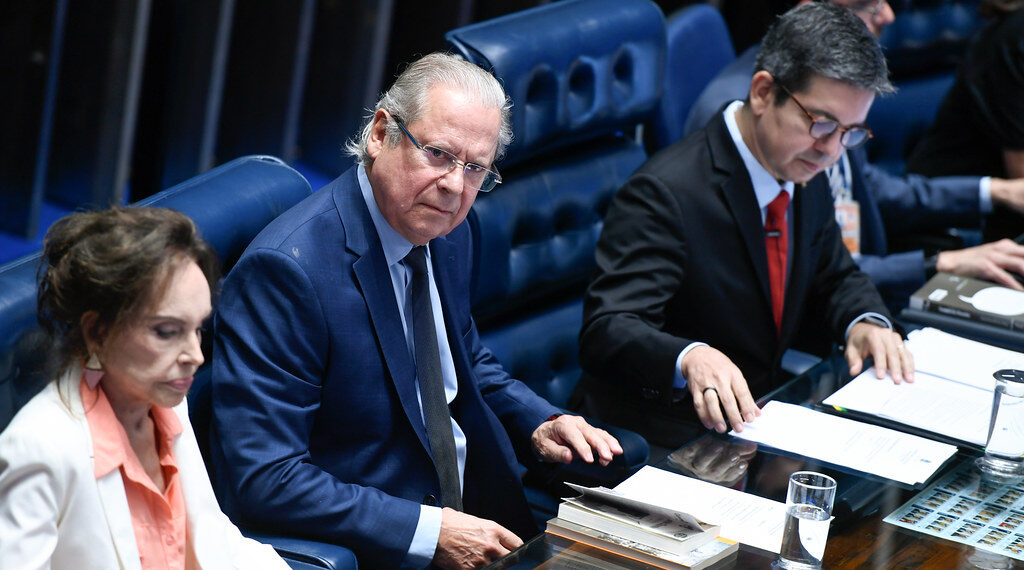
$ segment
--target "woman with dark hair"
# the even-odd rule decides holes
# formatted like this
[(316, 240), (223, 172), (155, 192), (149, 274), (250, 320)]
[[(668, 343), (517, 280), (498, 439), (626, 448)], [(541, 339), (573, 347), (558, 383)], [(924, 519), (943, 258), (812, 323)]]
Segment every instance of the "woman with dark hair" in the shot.
[(288, 568), (272, 549), (243, 537), (217, 505), (187, 414), (185, 396), (204, 357), (200, 347), (201, 328), (211, 312), (212, 291), (218, 277), (217, 259), (188, 217), (171, 210), (155, 208), (126, 208), (70, 214), (53, 225), (44, 239), (44, 264), (38, 295), (39, 320), (51, 338), (58, 372), (52, 382), (20, 410), (0, 438), (0, 569), (57, 568), (136, 568), (145, 569)]

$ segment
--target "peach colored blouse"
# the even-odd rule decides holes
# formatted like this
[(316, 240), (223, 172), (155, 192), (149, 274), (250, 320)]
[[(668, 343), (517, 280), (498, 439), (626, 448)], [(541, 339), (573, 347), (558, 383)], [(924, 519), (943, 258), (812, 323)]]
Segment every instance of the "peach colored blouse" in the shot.
[(101, 386), (91, 391), (83, 380), (79, 386), (93, 443), (94, 459), (94, 475), (98, 479), (118, 468), (121, 473), (143, 570), (185, 570), (187, 557), (186, 518), (185, 502), (177, 466), (172, 453), (174, 438), (182, 432), (182, 425), (173, 410), (153, 406), (150, 413), (155, 425), (159, 459), (166, 486), (164, 490), (158, 489), (145, 471), (130, 444), (126, 431), (117, 418)]

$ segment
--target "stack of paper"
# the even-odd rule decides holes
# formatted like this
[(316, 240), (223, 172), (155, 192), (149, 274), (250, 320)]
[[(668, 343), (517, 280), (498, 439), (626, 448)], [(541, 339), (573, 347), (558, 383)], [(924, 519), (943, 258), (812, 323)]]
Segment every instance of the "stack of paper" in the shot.
[(665, 507), (659, 504), (642, 501), (613, 490), (599, 487), (592, 488), (566, 483), (569, 487), (581, 493), (579, 497), (565, 499), (558, 507), (558, 519), (573, 523), (678, 555), (683, 555), (718, 536), (719, 527), (703, 523), (687, 513)]
[(822, 402), (840, 410), (847, 409), (872, 415), (977, 445), (985, 445), (994, 389), (993, 372), (1005, 368), (1024, 368), (1024, 355), (952, 335), (933, 329), (926, 328), (911, 332), (907, 344), (915, 359), (915, 382), (895, 385), (889, 377), (878, 379), (870, 368)]
[(957, 451), (956, 447), (920, 437), (819, 412), (800, 406), (773, 401), (762, 408), (762, 415), (753, 422), (746, 424), (743, 432), (732, 432), (733, 436), (763, 444), (779, 449), (912, 485), (925, 482)]
[(776, 553), (780, 551), (785, 517), (785, 504), (645, 465), (641, 470), (618, 485), (615, 489), (636, 499), (659, 504), (667, 508), (689, 513), (702, 521), (720, 525), (720, 535), (725, 538)]

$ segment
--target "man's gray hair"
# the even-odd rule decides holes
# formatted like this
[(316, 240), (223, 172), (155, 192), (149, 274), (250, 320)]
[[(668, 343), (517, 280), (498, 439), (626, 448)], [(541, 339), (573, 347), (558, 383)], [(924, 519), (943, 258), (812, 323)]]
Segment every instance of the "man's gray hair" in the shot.
[[(509, 117), (512, 103), (495, 77), (483, 69), (457, 55), (436, 52), (427, 55), (412, 63), (398, 76), (394, 83), (378, 100), (373, 112), (368, 117), (359, 134), (347, 142), (345, 148), (346, 154), (354, 156), (362, 165), (369, 165), (373, 163), (366, 150), (373, 126), (374, 114), (382, 108), (405, 124), (414, 123), (426, 110), (429, 92), (432, 87), (440, 85), (458, 90), (487, 107), (500, 109), (501, 122), (497, 143), (495, 162), (501, 158), (512, 139), (512, 131)], [(403, 134), (394, 121), (389, 121), (386, 126), (386, 143), (393, 147), (401, 142)]]
[(895, 92), (895, 88), (889, 79), (886, 61), (877, 40), (862, 21), (848, 9), (829, 3), (810, 3), (793, 8), (781, 16), (771, 25), (764, 38), (756, 61), (755, 72), (765, 70), (775, 79), (775, 98), (777, 106), (783, 104), (788, 97), (782, 86), (794, 93), (804, 91), (815, 76), (830, 78), (873, 92), (877, 95), (887, 95)]

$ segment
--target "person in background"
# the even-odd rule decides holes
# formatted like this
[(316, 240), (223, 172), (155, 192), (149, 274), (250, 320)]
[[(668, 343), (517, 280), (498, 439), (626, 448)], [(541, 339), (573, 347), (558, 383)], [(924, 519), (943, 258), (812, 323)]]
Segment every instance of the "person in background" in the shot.
[(72, 214), (56, 222), (45, 235), (43, 251), (44, 268), (38, 296), (39, 320), (50, 337), (59, 374), (17, 413), (0, 438), (0, 570), (110, 568), (175, 569), (195, 568), (288, 569), (272, 548), (243, 537), (218, 507), (187, 413), (185, 397), (197, 368), (204, 362), (199, 336), (211, 309), (212, 290), (217, 278), (217, 261), (211, 248), (201, 239), (193, 222), (179, 212), (157, 208), (126, 208)]
[[(835, 164), (826, 170), (836, 209), (836, 217), (843, 229), (847, 244), (861, 269), (869, 275), (890, 307), (898, 309), (906, 305), (908, 297), (937, 271), (987, 279), (1018, 290), (1024, 290), (1013, 275), (1024, 275), (1024, 247), (1006, 240), (958, 250), (926, 251), (922, 249), (893, 253), (887, 249), (890, 236), (942, 230), (951, 227), (978, 227), (985, 215), (996, 207), (1024, 211), (1024, 172), (1012, 174), (1013, 180), (972, 176), (987, 173), (1005, 177), (1009, 173), (966, 169), (955, 172), (935, 172), (931, 173), (965, 175), (928, 178), (920, 175), (894, 176), (868, 162), (866, 150), (862, 147), (844, 151)], [(759, 45), (754, 45), (731, 63), (706, 87), (692, 107), (684, 130), (687, 134), (705, 125), (725, 103), (746, 97)], [(894, 12), (886, 0), (830, 0), (834, 4), (845, 7), (859, 17), (876, 37), (895, 20)], [(807, 341), (823, 338), (820, 328), (808, 323), (803, 327)], [(804, 342), (805, 348), (816, 343)], [(828, 347), (812, 347), (819, 351)]]
[(746, 101), (733, 101), (704, 128), (655, 154), (629, 178), (611, 203), (596, 250), (597, 271), (585, 295), (579, 359), (586, 373), (577, 388), (577, 398), (592, 416), (637, 431), (661, 446), (674, 447), (695, 419), (718, 432), (741, 429), (761, 413), (754, 401), (783, 381), (780, 361), (805, 313), (824, 323), (832, 339), (843, 343), (852, 375), (861, 372), (865, 358), (872, 355), (877, 375), (898, 381), (913, 379), (913, 359), (892, 327), (888, 311), (868, 277), (858, 270), (841, 240), (825, 178), (818, 175), (840, 156), (844, 148), (862, 145), (871, 131), (863, 124), (875, 96), (893, 90), (881, 48), (859, 19), (841, 7), (817, 3), (796, 7), (777, 20), (761, 45)]
[[(971, 174), (984, 174), (996, 177), (1024, 177), (1024, 0), (981, 0), (978, 7), (981, 15), (993, 19), (976, 37), (959, 69), (955, 82), (940, 107), (933, 125), (913, 151), (907, 165), (909, 171), (928, 176)], [(989, 218), (984, 229), (985, 239), (1013, 238), (1024, 232), (1024, 197), (1018, 196), (1015, 201), (995, 211)]]
[(466, 216), (478, 193), (492, 190), (501, 179), (493, 166), (510, 140), (509, 101), (497, 80), (486, 71), (456, 56), (436, 52), (411, 63), (381, 97), (359, 137), (348, 148), (360, 163), (277, 218), (255, 238), (225, 280), (217, 315), (213, 370), (214, 460), (224, 507), (254, 527), (273, 528), (351, 548), (362, 568), (427, 567), (476, 568), (501, 557), (538, 532), (521, 487), (519, 462), (529, 467), (540, 460), (565, 463), (575, 458), (607, 465), (622, 449), (613, 437), (576, 416), (566, 415), (507, 374), (481, 341), (470, 312), (471, 238)]

